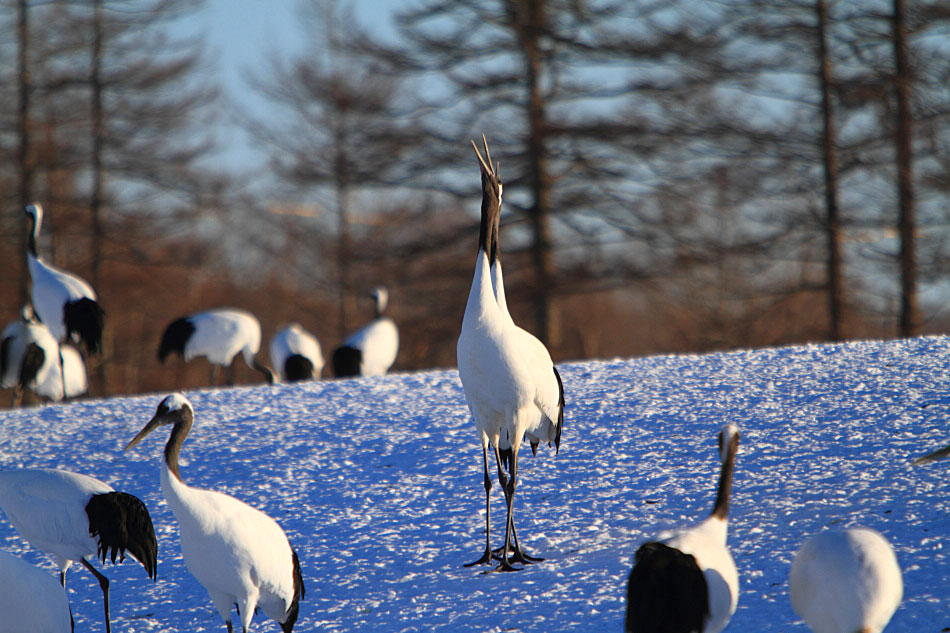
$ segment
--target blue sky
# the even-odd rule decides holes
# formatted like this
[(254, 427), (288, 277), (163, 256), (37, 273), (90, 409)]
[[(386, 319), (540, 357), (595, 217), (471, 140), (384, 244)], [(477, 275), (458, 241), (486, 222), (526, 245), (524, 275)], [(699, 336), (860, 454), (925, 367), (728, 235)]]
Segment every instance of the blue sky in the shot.
[[(266, 113), (267, 103), (249, 91), (243, 79), (247, 73), (261, 68), (272, 55), (290, 56), (302, 50), (306, 43), (297, 15), (297, 2), (290, 0), (271, 2), (260, 0), (208, 0), (205, 6), (189, 24), (205, 36), (209, 73), (220, 85), (229, 101), (258, 114)], [(391, 31), (391, 16), (396, 6), (408, 4), (397, 0), (355, 0), (351, 3), (341, 2), (343, 6), (350, 4), (354, 7), (359, 21), (368, 28), (382, 32)], [(223, 134), (228, 153), (224, 158), (229, 166), (252, 167), (264, 157), (256, 151), (245, 133), (227, 123), (231, 118), (226, 116)]]

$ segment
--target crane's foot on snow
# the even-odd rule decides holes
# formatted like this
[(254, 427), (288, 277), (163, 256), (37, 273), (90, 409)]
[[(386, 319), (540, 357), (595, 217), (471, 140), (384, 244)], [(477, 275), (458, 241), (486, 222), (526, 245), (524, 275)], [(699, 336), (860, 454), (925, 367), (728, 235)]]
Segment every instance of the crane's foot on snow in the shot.
[(464, 567), (471, 567), (483, 564), (491, 564), (493, 557), (493, 553), (487, 546), (486, 549), (482, 556), (477, 560), (470, 563), (464, 564)]
[(511, 565), (509, 561), (502, 560), (502, 563), (490, 570), (487, 570), (482, 573), (489, 574), (487, 573), (506, 572), (512, 572), (519, 571), (523, 569), (523, 567), (515, 567)]
[[(509, 545), (508, 552), (509, 560), (512, 562), (519, 563), (525, 565), (543, 561), (545, 559), (541, 557), (536, 557), (526, 554), (524, 551), (517, 548), (512, 545)], [(500, 547), (492, 551), (492, 557), (496, 560), (502, 560), (504, 549)]]

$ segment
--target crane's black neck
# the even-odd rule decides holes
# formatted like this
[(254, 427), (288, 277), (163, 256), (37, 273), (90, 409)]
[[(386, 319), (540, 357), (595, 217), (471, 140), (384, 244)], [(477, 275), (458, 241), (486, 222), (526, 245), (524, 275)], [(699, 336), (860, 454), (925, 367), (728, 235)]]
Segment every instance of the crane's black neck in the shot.
[(262, 364), (254, 358), (252, 361), (252, 367), (264, 376), (267, 383), (270, 384), (275, 384), (275, 375), (273, 371), (267, 366)]
[(179, 470), (179, 455), (181, 447), (187, 436), (193, 423), (194, 415), (187, 407), (180, 415), (178, 420), (174, 425), (164, 451), (164, 458), (170, 472), (180, 481), (182, 481)]
[(491, 249), (489, 253), (489, 258), (491, 265), (496, 262), (500, 252), (499, 242), (500, 238), (500, 204), (499, 207), (499, 212), (495, 214), (493, 225), (493, 233), (491, 239)]
[(38, 257), (36, 244), (38, 237), (39, 227), (34, 216), (30, 213), (28, 216), (30, 223), (30, 230), (28, 234), (28, 242), (27, 246), (29, 254), (35, 258)]
[(489, 257), (489, 264), (492, 265), (496, 262), (497, 252), (498, 223), (500, 216), (500, 201), (497, 195), (493, 193), (491, 184), (483, 176), (483, 195), (481, 209), (481, 217), (479, 241), (479, 249), (485, 252)]
[(712, 514), (712, 516), (725, 520), (728, 516), (729, 505), (735, 465), (735, 458), (738, 446), (738, 437), (731, 440), (726, 459), (722, 466), (720, 475), (717, 495)]

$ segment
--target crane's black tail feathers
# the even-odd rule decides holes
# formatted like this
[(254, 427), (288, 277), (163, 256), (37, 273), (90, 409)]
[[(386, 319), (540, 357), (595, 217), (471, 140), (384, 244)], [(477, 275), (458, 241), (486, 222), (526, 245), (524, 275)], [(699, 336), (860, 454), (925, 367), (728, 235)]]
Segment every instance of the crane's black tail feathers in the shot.
[(18, 385), (21, 389), (35, 381), (39, 371), (45, 360), (46, 353), (36, 342), (31, 342), (27, 347), (23, 357), (18, 375)]
[(625, 631), (629, 633), (678, 633), (701, 632), (709, 614), (708, 595), (708, 586), (704, 575), (693, 556), (659, 542), (646, 542), (635, 553), (635, 563), (628, 579)]
[(291, 604), (286, 614), (285, 620), (280, 623), (283, 633), (291, 633), (298, 617), (300, 600), (304, 599), (305, 595), (305, 591), (299, 560), (296, 553), (292, 548), (294, 593)]
[(559, 389), (558, 418), (556, 422), (556, 432), (555, 439), (556, 455), (558, 455), (563, 421), (563, 412), (565, 404), (564, 392), (562, 380), (555, 366), (553, 368)]
[(6, 374), (8, 364), (10, 363), (10, 348), (14, 337), (10, 336), (0, 341), (0, 376)]
[(157, 542), (151, 518), (144, 503), (136, 497), (126, 493), (114, 491), (102, 494), (94, 495), (86, 507), (86, 512), (89, 518), (90, 535), (98, 538), (97, 555), (104, 564), (107, 557), (111, 557), (111, 562), (115, 563), (117, 557), (123, 562), (126, 550), (134, 556), (144, 567), (149, 577), (155, 580), (157, 572)]
[(310, 379), (313, 375), (314, 365), (308, 358), (298, 354), (293, 354), (286, 359), (285, 363), (284, 372), (287, 378), (290, 382)]
[(177, 352), (180, 355), (184, 356), (184, 349), (187, 342), (195, 330), (195, 326), (189, 321), (187, 317), (183, 317), (174, 321), (167, 326), (162, 336), (157, 356), (160, 362), (164, 362), (168, 355), (173, 352)]
[(86, 347), (88, 353), (93, 354), (97, 353), (101, 348), (102, 333), (104, 325), (104, 311), (96, 301), (88, 297), (84, 297), (75, 301), (67, 302), (64, 307), (64, 320), (66, 327), (67, 339), (71, 339), (74, 333), (78, 334), (80, 339)]
[(359, 376), (361, 372), (362, 356), (361, 350), (348, 346), (341, 346), (334, 350), (332, 358), (332, 363), (335, 376), (339, 378), (353, 376)]

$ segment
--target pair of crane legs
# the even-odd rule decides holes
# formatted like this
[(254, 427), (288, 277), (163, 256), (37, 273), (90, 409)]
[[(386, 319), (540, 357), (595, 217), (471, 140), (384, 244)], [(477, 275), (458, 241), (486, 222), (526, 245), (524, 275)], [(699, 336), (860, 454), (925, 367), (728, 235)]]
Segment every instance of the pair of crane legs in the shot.
[[(106, 633), (111, 633), (110, 611), (109, 602), (109, 587), (110, 581), (84, 558), (79, 561), (96, 577), (103, 592), (104, 611), (105, 615)], [(60, 571), (60, 582), (65, 592), (65, 571)], [(72, 623), (71, 608), (70, 610), (70, 618)]]
[[(507, 518), (505, 534), (505, 546), (492, 550), (490, 537), (491, 517), (490, 493), (492, 485), (488, 464), (487, 449), (483, 444), (483, 463), (484, 485), (486, 493), (486, 548), (481, 558), (465, 565), (467, 567), (489, 563), (494, 559), (502, 561), (495, 571), (516, 571), (520, 568), (512, 567), (511, 561), (525, 565), (545, 560), (542, 558), (530, 556), (519, 545), (513, 519), (513, 500), (517, 478), (517, 458), (511, 448), (504, 451), (499, 450), (497, 446), (492, 445), (497, 468), (499, 483), (504, 493), (507, 507)], [(508, 464), (510, 473), (506, 473), (503, 461)]]

